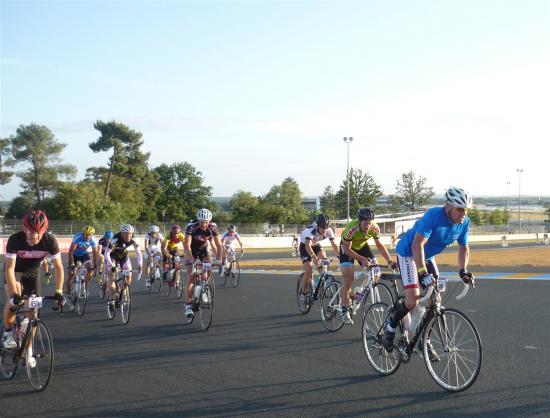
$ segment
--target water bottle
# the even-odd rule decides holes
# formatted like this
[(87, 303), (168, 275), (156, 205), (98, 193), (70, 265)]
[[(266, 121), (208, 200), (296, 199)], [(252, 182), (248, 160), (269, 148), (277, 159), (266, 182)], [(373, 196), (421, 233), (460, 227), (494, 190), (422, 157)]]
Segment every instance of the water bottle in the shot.
[(418, 326), (419, 326), (422, 319), (426, 310), (426, 307), (421, 303), (420, 303), (410, 312), (411, 316), (411, 320), (410, 325), (409, 327), (411, 332), (415, 332)]
[(196, 285), (194, 288), (194, 298), (197, 299), (199, 298), (202, 288), (202, 286), (200, 285)]

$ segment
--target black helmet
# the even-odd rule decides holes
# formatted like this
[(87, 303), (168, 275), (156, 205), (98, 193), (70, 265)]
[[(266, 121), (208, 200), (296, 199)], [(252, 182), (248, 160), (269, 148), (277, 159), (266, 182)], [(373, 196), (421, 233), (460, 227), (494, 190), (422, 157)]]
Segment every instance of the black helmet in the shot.
[(315, 221), (318, 227), (324, 228), (328, 228), (330, 224), (330, 219), (327, 215), (323, 214), (321, 214), (317, 216), (316, 221)]
[(228, 231), (232, 232), (236, 232), (237, 228), (236, 225), (232, 224), (230, 224), (228, 228)]
[(369, 208), (365, 207), (366, 208), (359, 208), (357, 212), (357, 218), (360, 220), (373, 220), (375, 216), (374, 211)]

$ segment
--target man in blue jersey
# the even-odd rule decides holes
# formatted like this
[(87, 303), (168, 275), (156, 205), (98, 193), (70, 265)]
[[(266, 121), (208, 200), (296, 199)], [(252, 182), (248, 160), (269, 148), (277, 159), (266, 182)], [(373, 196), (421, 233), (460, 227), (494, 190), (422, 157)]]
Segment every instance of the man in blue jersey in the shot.
[(462, 189), (451, 186), (446, 193), (446, 202), (444, 206), (429, 209), (422, 218), (417, 221), (412, 228), (405, 233), (397, 245), (396, 249), (403, 286), (405, 290), (405, 300), (399, 304), (386, 325), (385, 337), (383, 341), (385, 347), (388, 352), (392, 351), (395, 332), (400, 320), (419, 303), (420, 292), (419, 285), (424, 289), (433, 284), (438, 275), (438, 271), (434, 256), (440, 253), (450, 244), (457, 242), (459, 247), (458, 254), (459, 275), (465, 283), (473, 283), (474, 277), (467, 269), (469, 254), (468, 238), (470, 221), (466, 215), (468, 209), (472, 207), (473, 202), (470, 194)]
[[(88, 285), (93, 275), (93, 271), (98, 263), (98, 248), (94, 237), (95, 229), (93, 226), (85, 226), (81, 232), (76, 234), (73, 239), (69, 249), (68, 259), (69, 263), (69, 271), (67, 283), (67, 293), (70, 294), (73, 279), (75, 272), (76, 263), (80, 261), (82, 265), (87, 267), (86, 281)], [(93, 258), (91, 260), (88, 251), (89, 246), (92, 250)]]

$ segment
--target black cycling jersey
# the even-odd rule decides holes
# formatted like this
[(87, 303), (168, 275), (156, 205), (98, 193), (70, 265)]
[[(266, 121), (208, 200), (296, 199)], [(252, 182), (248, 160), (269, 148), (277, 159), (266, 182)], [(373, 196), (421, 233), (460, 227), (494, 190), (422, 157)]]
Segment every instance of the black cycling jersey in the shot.
[(110, 256), (112, 260), (119, 261), (125, 259), (128, 255), (128, 247), (134, 246), (137, 252), (139, 246), (132, 236), (129, 242), (124, 241), (124, 238), (122, 237), (122, 233), (118, 232), (120, 233), (115, 234), (109, 246), (111, 250)]
[(207, 247), (208, 243), (216, 236), (219, 235), (218, 226), (214, 223), (209, 223), (208, 227), (204, 230), (200, 228), (200, 222), (196, 222), (189, 225), (186, 230), (186, 236), (191, 235), (192, 239), (191, 244), (191, 248), (193, 252), (199, 249)]
[(98, 244), (100, 247), (101, 245), (101, 253), (104, 254), (112, 239), (107, 239), (104, 237), (103, 237), (99, 239)]
[(45, 257), (49, 255), (53, 258), (59, 257), (59, 246), (57, 240), (52, 234), (48, 232), (44, 234), (39, 243), (33, 246), (28, 244), (25, 232), (21, 231), (10, 236), (7, 243), (6, 250), (6, 258), (16, 258), (15, 272), (23, 273), (34, 278), (38, 277), (40, 264)]

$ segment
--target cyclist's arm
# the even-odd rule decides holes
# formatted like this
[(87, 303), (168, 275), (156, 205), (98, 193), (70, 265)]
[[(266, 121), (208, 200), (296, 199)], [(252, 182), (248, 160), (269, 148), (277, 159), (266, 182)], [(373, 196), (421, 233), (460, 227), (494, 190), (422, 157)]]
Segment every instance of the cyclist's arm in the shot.
[(381, 239), (375, 239), (375, 243), (377, 247), (377, 248), (380, 253), (388, 263), (389, 264), (392, 262), (391, 257), (387, 249), (384, 245), (380, 240)]
[(107, 265), (107, 268), (111, 268), (112, 266), (112, 261), (110, 255), (112, 251), (112, 248), (109, 246), (107, 246), (105, 251), (104, 258), (105, 261)]
[(458, 260), (459, 268), (462, 269), (467, 270), (467, 268), (469, 260), (469, 245), (459, 245)]
[(217, 259), (221, 261), (222, 260), (223, 246), (221, 242), (220, 235), (215, 235), (213, 240), (216, 247)]
[(188, 261), (192, 262), (194, 261), (192, 256), (191, 245), (192, 239), (192, 235), (186, 233), (185, 238), (183, 243), (184, 251), (184, 256)]
[(135, 253), (139, 269), (140, 268), (141, 268), (143, 263), (143, 259), (141, 251), (138, 244), (136, 243), (134, 243), (134, 245)]
[[(61, 255), (58, 252), (58, 254), (51, 257), (54, 268), (55, 273), (56, 291), (59, 290), (63, 289), (64, 279), (64, 272)], [(61, 293), (63, 292), (58, 292)]]
[(239, 237), (236, 237), (236, 239), (238, 242), (240, 246), (241, 250), (241, 252), (244, 252), (244, 250), (242, 242)]
[(342, 248), (345, 254), (355, 259), (362, 265), (367, 261), (367, 258), (360, 255), (351, 248), (352, 241), (343, 240)]
[(311, 244), (312, 244), (312, 240), (306, 238), (304, 246), (306, 251), (313, 261), (314, 259), (317, 260), (317, 256), (315, 255)]
[(76, 243), (71, 243), (68, 254), (69, 264), (70, 265), (74, 265), (74, 261), (73, 254), (76, 248)]
[(424, 246), (429, 239), (420, 234), (416, 233), (412, 244), (412, 248), (413, 258), (416, 265), (417, 271), (422, 269), (426, 269), (425, 259)]
[(98, 246), (94, 246), (96, 247), (92, 247), (92, 251), (94, 264), (94, 268), (95, 268), (100, 265), (99, 255)]
[(146, 236), (144, 239), (144, 248), (145, 252), (149, 255), (151, 254), (149, 250), (148, 240)]
[(6, 285), (8, 288), (8, 293), (11, 295), (20, 294), (17, 290), (15, 274), (16, 254), (7, 254), (5, 264), (5, 275)]
[(339, 255), (339, 249), (337, 245), (336, 244), (335, 239), (331, 239), (330, 242), (331, 245), (335, 253), (336, 257), (340, 256)]

